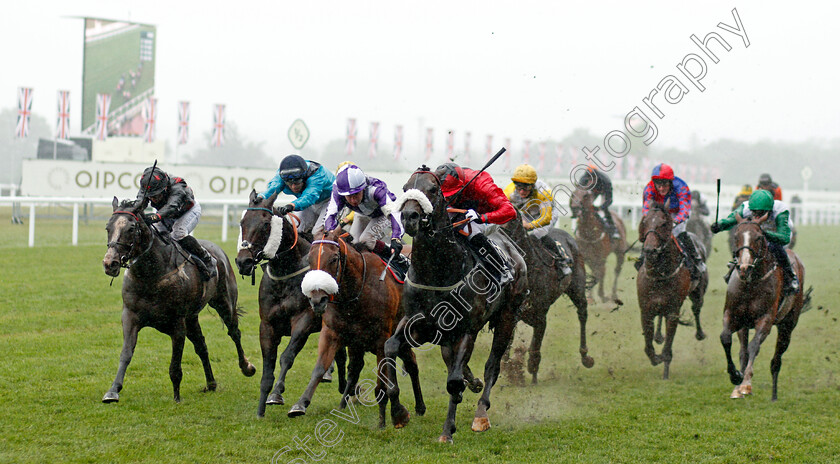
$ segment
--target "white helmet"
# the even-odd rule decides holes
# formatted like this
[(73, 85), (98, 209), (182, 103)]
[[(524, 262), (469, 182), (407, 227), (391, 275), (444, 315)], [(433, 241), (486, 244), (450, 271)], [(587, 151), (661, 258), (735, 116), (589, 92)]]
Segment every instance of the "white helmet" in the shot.
[(367, 185), (367, 178), (363, 171), (355, 165), (350, 164), (339, 171), (336, 177), (335, 184), (340, 195), (345, 196), (354, 194), (364, 189)]

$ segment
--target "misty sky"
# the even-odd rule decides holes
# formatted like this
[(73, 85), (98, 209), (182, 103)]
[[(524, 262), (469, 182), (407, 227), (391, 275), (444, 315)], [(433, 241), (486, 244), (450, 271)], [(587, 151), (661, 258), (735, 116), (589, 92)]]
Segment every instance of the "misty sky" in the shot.
[[(586, 127), (599, 136), (623, 127), (623, 119), (667, 74), (683, 77), (675, 66), (689, 53), (701, 53), (688, 37), (716, 31), (733, 47), (728, 53), (713, 43), (720, 63), (708, 62), (704, 93), (692, 86), (679, 104), (660, 103), (666, 118), (655, 121), (660, 134), (652, 147), (680, 147), (724, 137), (753, 141), (764, 138), (789, 141), (836, 137), (840, 125), (837, 47), (840, 43), (839, 8), (835, 2), (600, 2), (306, 1), (59, 1), (33, 0), (3, 3), (2, 12), (3, 71), (0, 75), (0, 107), (15, 107), (17, 86), (34, 87), (34, 111), (54, 124), (57, 89), (71, 90), (72, 134), (77, 136), (80, 127), (83, 35), (83, 16), (157, 24), (156, 93), (160, 105), (158, 136), (175, 142), (178, 100), (192, 102), (191, 147), (204, 146), (197, 138), (211, 128), (213, 103), (226, 103), (229, 117), (249, 140), (264, 141), (272, 157), (293, 151), (285, 134), (293, 119), (302, 118), (312, 131), (311, 145), (343, 137), (348, 116), (359, 120), (359, 140), (367, 139), (370, 121), (380, 121), (381, 145), (391, 145), (394, 124), (404, 125), (407, 150), (418, 150), (420, 127), (436, 128), (435, 152), (442, 153), (444, 130), (455, 129), (457, 147), (464, 132), (471, 131), (473, 151), (482, 152), (486, 134), (494, 134), (498, 145), (509, 136), (514, 144), (563, 137), (576, 127)], [(740, 37), (716, 27), (720, 22), (735, 26), (731, 9), (736, 8), (751, 45), (747, 49)]]

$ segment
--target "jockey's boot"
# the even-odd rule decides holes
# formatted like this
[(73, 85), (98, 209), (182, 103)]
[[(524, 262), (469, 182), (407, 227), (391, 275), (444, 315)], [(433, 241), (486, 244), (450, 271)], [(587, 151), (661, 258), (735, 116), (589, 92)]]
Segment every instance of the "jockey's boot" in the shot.
[(544, 244), (551, 254), (556, 268), (560, 275), (565, 276), (570, 274), (573, 272), (571, 267), (572, 259), (568, 256), (560, 243), (555, 241), (548, 235), (545, 235), (539, 239)]
[(611, 239), (620, 239), (620, 235), (618, 230), (614, 222), (612, 215), (608, 209), (602, 210), (603, 214), (603, 221), (605, 225), (606, 229), (610, 235)]
[(644, 256), (642, 253), (636, 261), (635, 260), (634, 266), (637, 271), (640, 271), (641, 268), (644, 264)]
[(387, 264), (390, 259), (390, 266), (391, 266), (405, 273), (409, 267), (409, 263), (407, 258), (401, 254), (394, 255), (391, 259), (391, 249), (384, 242), (377, 240), (374, 247), (373, 252), (382, 258)]
[(772, 249), (776, 247), (771, 246), (770, 248), (782, 268), (784, 281), (783, 292), (784, 295), (789, 295), (797, 293), (799, 290), (800, 284), (797, 277), (794, 272), (788, 255), (782, 246), (778, 246), (778, 252)]
[(218, 275), (217, 266), (217, 260), (192, 236), (188, 235), (178, 241), (184, 250), (198, 258), (194, 263), (201, 274), (202, 280), (207, 281)]
[(691, 276), (691, 280), (699, 280), (702, 274), (706, 269), (705, 264), (697, 253), (695, 246), (688, 233), (684, 232), (677, 237), (685, 253), (687, 260), (689, 269)]
[(500, 286), (513, 281), (513, 276), (507, 259), (499, 249), (495, 247), (483, 233), (478, 233), (469, 239), (468, 243), (478, 254), (484, 262), (485, 269), (496, 279)]

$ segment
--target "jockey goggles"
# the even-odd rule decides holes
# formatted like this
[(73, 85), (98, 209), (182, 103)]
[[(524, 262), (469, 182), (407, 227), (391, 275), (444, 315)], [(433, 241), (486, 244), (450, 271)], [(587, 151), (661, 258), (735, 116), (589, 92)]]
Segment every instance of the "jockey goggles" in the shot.
[(518, 190), (528, 190), (533, 188), (534, 184), (519, 182), (514, 182), (515, 188)]

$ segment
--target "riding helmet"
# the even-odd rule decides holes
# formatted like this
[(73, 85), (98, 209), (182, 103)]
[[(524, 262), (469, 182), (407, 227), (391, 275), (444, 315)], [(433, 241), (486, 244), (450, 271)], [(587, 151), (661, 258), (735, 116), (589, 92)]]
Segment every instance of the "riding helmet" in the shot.
[(749, 209), (752, 211), (768, 211), (773, 209), (774, 203), (773, 195), (769, 191), (763, 190), (756, 190), (750, 195), (749, 202)]
[(464, 184), (466, 175), (461, 167), (455, 163), (449, 162), (439, 166), (436, 168), (441, 184), (441, 190), (444, 196), (448, 197), (456, 193)]
[(367, 178), (363, 171), (354, 164), (350, 164), (345, 168), (340, 170), (336, 176), (335, 185), (336, 189), (340, 195), (344, 196), (356, 194), (367, 186)]
[(160, 169), (155, 167), (156, 168), (148, 168), (143, 172), (140, 183), (142, 189), (146, 190), (146, 195), (151, 197), (156, 196), (166, 191), (169, 184), (169, 178), (167, 174)]
[(654, 180), (662, 179), (667, 180), (674, 180), (674, 176), (673, 169), (668, 165), (664, 163), (660, 163), (653, 168), (651, 179)]
[(279, 168), (280, 177), (285, 181), (302, 179), (304, 176), (308, 167), (306, 162), (300, 155), (287, 155), (281, 162)]
[(537, 173), (534, 167), (528, 164), (522, 164), (515, 169), (514, 174), (510, 179), (514, 182), (529, 184), (534, 184), (537, 180)]
[(769, 173), (765, 173), (760, 175), (759, 180), (759, 184), (761, 185), (765, 185), (770, 184), (773, 182), (771, 177)]

